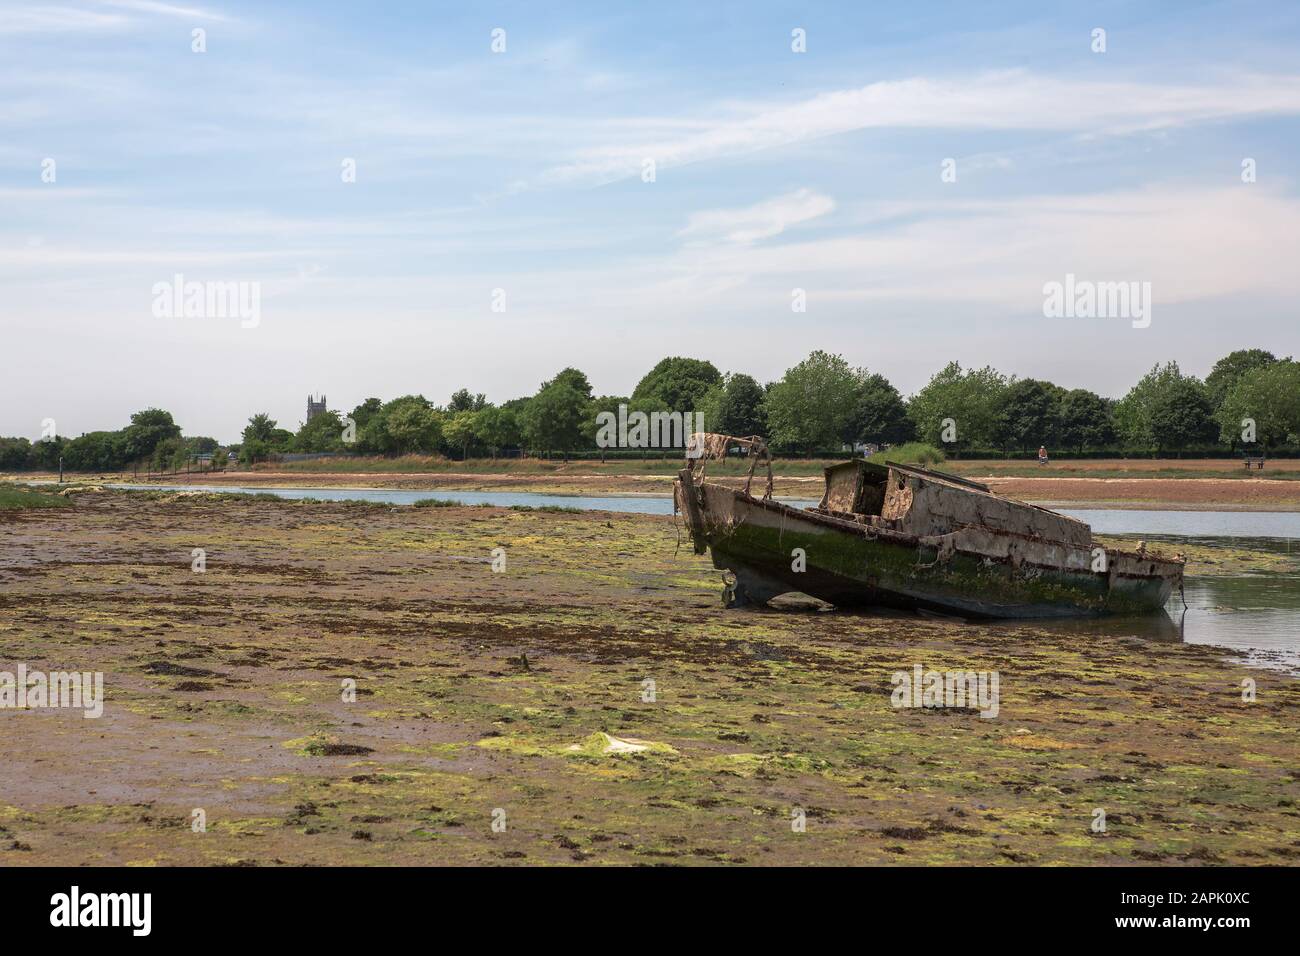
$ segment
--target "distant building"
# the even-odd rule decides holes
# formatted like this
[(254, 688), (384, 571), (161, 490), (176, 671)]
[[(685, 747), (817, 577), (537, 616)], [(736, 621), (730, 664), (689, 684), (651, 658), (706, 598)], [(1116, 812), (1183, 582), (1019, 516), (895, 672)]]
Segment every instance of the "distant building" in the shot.
[(314, 417), (327, 411), (326, 397), (323, 393), (318, 401), (314, 400), (309, 393), (307, 400), (307, 406), (306, 421), (310, 422)]

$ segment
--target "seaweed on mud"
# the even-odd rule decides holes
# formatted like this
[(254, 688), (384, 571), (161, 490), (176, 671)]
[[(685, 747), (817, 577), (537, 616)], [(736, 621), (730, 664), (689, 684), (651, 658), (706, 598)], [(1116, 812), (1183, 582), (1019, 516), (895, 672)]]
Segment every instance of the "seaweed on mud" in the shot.
[(171, 661), (164, 660), (147, 663), (141, 669), (147, 673), (154, 675), (165, 676), (194, 677), (206, 677), (219, 676), (217, 672), (209, 669), (187, 665), (177, 664)]
[[(44, 863), (576, 863), (672, 864), (809, 863), (1295, 863), (1300, 783), (1293, 756), (1300, 690), (1289, 675), (1251, 670), (1215, 648), (1153, 643), (1099, 630), (1085, 639), (1032, 624), (1007, 629), (877, 614), (728, 613), (716, 599), (717, 575), (706, 558), (677, 551), (671, 518), (458, 508), (394, 509), (244, 499), (236, 505), (86, 493), (74, 509), (28, 513), (4, 529), (25, 573), (0, 576), (1, 642), (12, 659), (77, 662), (105, 673), (110, 692), (100, 721), (12, 721), (3, 839), (40, 848)], [(913, 666), (1000, 671), (1002, 708), (994, 721), (943, 708), (893, 709), (889, 675)], [(153, 801), (152, 818), (188, 817), (198, 791), (209, 804), (209, 832), (200, 840), (177, 840), (128, 808), (137, 798)], [(98, 793), (72, 800), (41, 781), (73, 778), (92, 768)], [(189, 550), (200, 545), (221, 556), (202, 576), (190, 572)], [(179, 688), (219, 679), (222, 701), (197, 699)], [(1101, 806), (1116, 823), (1103, 838), (1091, 834), (1092, 811)], [(607, 754), (611, 739), (672, 748)], [(493, 547), (507, 548), (508, 570), (493, 574), (487, 559)], [(241, 667), (239, 684), (193, 659)], [(340, 699), (341, 678), (359, 679), (355, 702)], [(791, 832), (792, 809), (808, 809), (806, 832)], [(1240, 681), (1257, 680), (1258, 702), (1242, 702)], [(507, 813), (507, 830), (493, 831), (493, 810)]]

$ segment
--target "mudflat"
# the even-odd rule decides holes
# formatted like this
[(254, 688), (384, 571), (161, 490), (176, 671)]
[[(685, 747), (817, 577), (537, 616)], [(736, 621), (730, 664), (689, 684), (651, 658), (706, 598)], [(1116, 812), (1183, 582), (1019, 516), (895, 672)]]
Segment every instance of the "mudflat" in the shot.
[(1300, 481), (1279, 479), (1231, 478), (1174, 478), (1008, 477), (986, 476), (981, 479), (998, 493), (1054, 507), (1123, 507), (1159, 510), (1209, 510), (1300, 511)]
[[(665, 517), (474, 508), (406, 508), (186, 494), (84, 493), (67, 509), (0, 512), (0, 668), (103, 672), (104, 716), (86, 720), (78, 710), (0, 710), (0, 862), (7, 864), (440, 864), (1157, 863), (1295, 864), (1300, 857), (1300, 769), (1295, 762), (1300, 683), (1289, 675), (1247, 669), (1222, 649), (1145, 639), (1146, 624), (1114, 622), (1082, 636), (1043, 625), (989, 625), (813, 610), (724, 611), (717, 574)], [(998, 673), (1000, 702), (993, 719), (967, 707), (895, 707), (893, 674), (924, 670)], [(1242, 680), (1256, 682), (1256, 700), (1243, 701)]]

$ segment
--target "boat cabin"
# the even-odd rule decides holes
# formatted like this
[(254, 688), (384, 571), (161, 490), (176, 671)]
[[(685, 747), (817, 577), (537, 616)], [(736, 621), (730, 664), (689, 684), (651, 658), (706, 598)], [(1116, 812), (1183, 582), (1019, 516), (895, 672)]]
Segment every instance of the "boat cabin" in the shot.
[(980, 527), (990, 531), (1014, 534), (1087, 548), (1091, 546), (1091, 528), (1084, 522), (992, 492), (986, 485), (941, 472), (888, 462), (882, 464), (862, 459), (854, 459), (825, 468), (825, 494), (816, 512), (920, 536), (948, 534), (966, 527)]

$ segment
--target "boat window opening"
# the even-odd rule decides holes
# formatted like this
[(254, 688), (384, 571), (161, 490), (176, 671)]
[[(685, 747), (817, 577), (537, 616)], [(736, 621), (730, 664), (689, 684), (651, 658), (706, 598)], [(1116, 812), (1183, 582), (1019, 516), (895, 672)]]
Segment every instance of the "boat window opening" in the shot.
[(886, 493), (887, 478), (882, 478), (878, 480), (872, 480), (869, 476), (865, 478), (858, 506), (860, 514), (874, 516), (878, 516), (882, 514)]
[(889, 474), (886, 470), (867, 466), (860, 461), (826, 468), (826, 486), (820, 509), (829, 514), (882, 517), (889, 488)]

